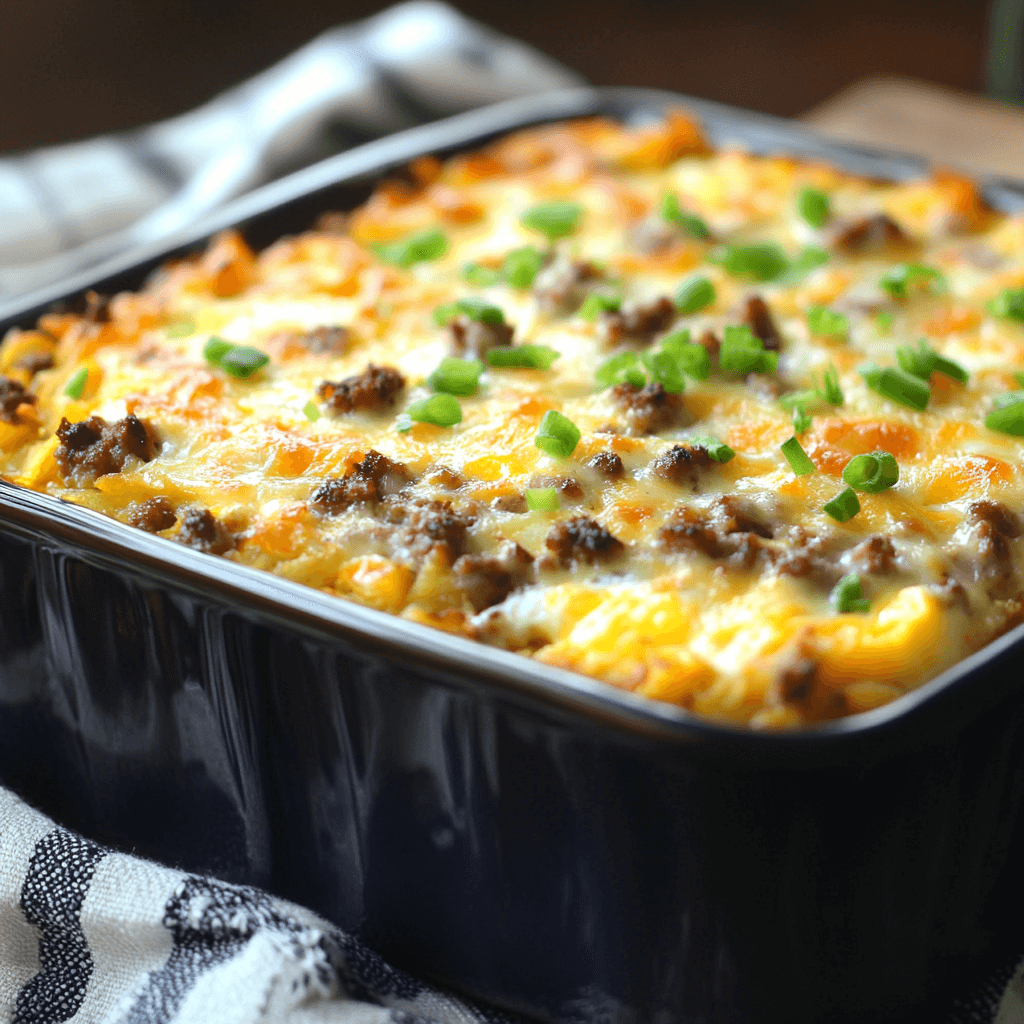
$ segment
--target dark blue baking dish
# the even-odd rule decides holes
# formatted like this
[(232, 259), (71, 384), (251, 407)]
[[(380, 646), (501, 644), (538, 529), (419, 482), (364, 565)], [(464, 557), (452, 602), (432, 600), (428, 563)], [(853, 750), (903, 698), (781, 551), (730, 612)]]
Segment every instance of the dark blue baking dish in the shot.
[[(261, 886), (313, 908), (362, 938), (395, 964), (511, 1010), (556, 1022), (865, 1022), (907, 1018), (999, 945), (1019, 911), (1024, 840), (1024, 695), (1020, 627), (935, 680), (885, 708), (787, 735), (757, 734), (700, 721), (680, 709), (354, 605), (132, 529), (76, 506), (0, 483), (0, 781), (86, 836), (190, 870)], [(0, 327), (27, 326), (55, 300), (140, 286), (151, 268), (232, 223), (258, 246), (308, 225), (319, 210), (353, 206), (380, 174), (423, 153), (469, 148), (513, 127), (598, 112), (633, 121), (657, 116), (667, 103), (681, 103), (702, 117), (714, 139), (823, 159), (862, 173), (901, 178), (921, 171), (913, 160), (828, 145), (789, 123), (663, 93), (616, 89), (576, 91), (499, 105), (374, 143), (282, 180), (237, 203), (190, 234), (0, 311)], [(988, 198), (1002, 209), (1024, 209), (1024, 190), (994, 182)]]

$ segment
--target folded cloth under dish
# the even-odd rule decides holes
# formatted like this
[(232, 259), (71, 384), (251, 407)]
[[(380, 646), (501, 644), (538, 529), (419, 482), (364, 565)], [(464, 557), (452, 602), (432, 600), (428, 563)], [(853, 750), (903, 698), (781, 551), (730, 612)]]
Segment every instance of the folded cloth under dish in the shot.
[(400, 129), (504, 99), (585, 84), (578, 75), (530, 47), (485, 28), (437, 0), (411, 0), (360, 23), (334, 28), (267, 70), (191, 112), (137, 130), (0, 158), (0, 300), (26, 293), (118, 254), (169, 236), (230, 199), (287, 172), (355, 145)]

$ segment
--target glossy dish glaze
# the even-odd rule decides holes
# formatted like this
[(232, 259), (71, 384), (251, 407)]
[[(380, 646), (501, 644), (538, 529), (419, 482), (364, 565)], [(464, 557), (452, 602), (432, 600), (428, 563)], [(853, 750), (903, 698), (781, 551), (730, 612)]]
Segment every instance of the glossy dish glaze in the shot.
[[(0, 497), (0, 779), (85, 834), (195, 870), (271, 887), (359, 933), (395, 963), (532, 1017), (554, 1021), (883, 1021), (921, 1007), (943, 990), (944, 980), (984, 956), (1011, 923), (1019, 886), (1022, 725), (1016, 630), (905, 697), (873, 711), (782, 736), (727, 728), (559, 669), (331, 597), (229, 560), (217, 559), (44, 495), (3, 484)], [(249, 209), (245, 230), (255, 245), (305, 223), (312, 211), (346, 198), (333, 184), (432, 151), (477, 146), (488, 133), (548, 118), (599, 112), (622, 118), (659, 116), (666, 97), (610, 90), (535, 101), (452, 122), (321, 170), (323, 178), (276, 190)], [(713, 134), (748, 132), (748, 142), (898, 175), (916, 171), (881, 158), (823, 149), (788, 126), (713, 108), (700, 109)], [(86, 282), (101, 291), (135, 287), (164, 252), (147, 264)], [(34, 300), (12, 322), (27, 328), (41, 312)], [(237, 208), (193, 239), (243, 219)]]
[(911, 182), (880, 182), (816, 162), (712, 147), (693, 118), (672, 108), (660, 123), (630, 128), (599, 117), (525, 130), (448, 161), (422, 156), (350, 215), (335, 214), (255, 255), (237, 232), (218, 235), (202, 255), (166, 265), (143, 290), (92, 301), (83, 313), (47, 313), (34, 331), (10, 330), (0, 349), (0, 469), (12, 481), (104, 512), (134, 527), (429, 625), (518, 652), (712, 717), (778, 729), (877, 707), (930, 678), (1014, 625), (1022, 612), (1018, 467), (1024, 400), (1012, 373), (1024, 360), (1023, 220), (991, 210), (973, 182), (946, 170)]

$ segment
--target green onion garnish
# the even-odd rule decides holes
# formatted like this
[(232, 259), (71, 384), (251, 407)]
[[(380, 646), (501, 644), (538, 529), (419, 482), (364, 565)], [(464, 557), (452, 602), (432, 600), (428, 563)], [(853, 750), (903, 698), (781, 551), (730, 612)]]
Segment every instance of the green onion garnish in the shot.
[(555, 487), (531, 488), (525, 490), (525, 498), (529, 510), (537, 512), (551, 512), (559, 510), (559, 503), (557, 491)]
[(171, 324), (166, 327), (166, 334), (168, 338), (183, 338), (193, 335), (196, 331), (196, 325), (193, 319), (184, 319)]
[(816, 387), (817, 392), (828, 404), (838, 407), (844, 404), (844, 396), (839, 383), (838, 374), (834, 366), (830, 365), (823, 373), (822, 384)]
[(1010, 288), (1005, 290), (987, 304), (988, 310), (994, 315), (1004, 318), (1015, 320), (1019, 322), (1024, 322), (1024, 288)]
[(435, 322), (438, 326), (446, 326), (456, 319), (460, 315), (465, 315), (471, 320), (498, 325), (504, 324), (504, 314), (500, 308), (481, 299), (475, 298), (464, 298), (451, 303), (447, 303), (437, 307), (433, 311), (432, 315)]
[(675, 305), (680, 312), (687, 315), (696, 313), (706, 308), (716, 301), (716, 289), (710, 280), (703, 276), (694, 276), (683, 282), (678, 289), (675, 296)]
[(646, 375), (640, 367), (640, 361), (638, 353), (629, 351), (615, 355), (606, 360), (600, 365), (595, 373), (595, 377), (598, 383), (605, 387), (625, 382), (641, 388), (646, 382)]
[(233, 346), (219, 360), (220, 367), (229, 374), (241, 379), (245, 379), (250, 377), (269, 362), (269, 355), (249, 346)]
[(621, 306), (621, 300), (618, 296), (600, 293), (593, 293), (586, 298), (579, 309), (579, 314), (583, 319), (593, 322), (604, 312), (617, 312)]
[(969, 376), (966, 370), (959, 364), (940, 355), (930, 347), (925, 339), (920, 339), (917, 348), (906, 346), (898, 347), (896, 353), (899, 364), (902, 369), (928, 382), (932, 372), (939, 372), (961, 383), (967, 383)]
[(823, 506), (823, 510), (832, 518), (839, 522), (845, 522), (854, 517), (860, 510), (860, 504), (856, 494), (852, 488), (847, 488)]
[(682, 372), (697, 380), (706, 381), (710, 374), (710, 358), (706, 348), (690, 341), (690, 332), (684, 329), (667, 335), (660, 343), (660, 349), (674, 359)]
[(820, 191), (811, 187), (805, 187), (800, 192), (797, 201), (797, 209), (800, 216), (811, 226), (815, 228), (821, 228), (828, 220), (831, 214), (830, 202), (827, 196)]
[(427, 377), (427, 382), (434, 391), (461, 396), (469, 396), (475, 393), (479, 385), (479, 378), (484, 366), (479, 360), (470, 360), (453, 357), (444, 357), (437, 368)]
[(660, 212), (663, 219), (668, 222), (680, 227), (693, 237), (704, 240), (709, 239), (711, 234), (707, 224), (699, 217), (683, 210), (676, 195), (668, 192), (661, 201)]
[(781, 451), (797, 477), (802, 476), (815, 472), (814, 464), (794, 435), (781, 445)]
[(510, 286), (519, 289), (531, 288), (542, 265), (542, 257), (540, 252), (532, 246), (526, 246), (511, 251), (504, 260), (502, 270), (502, 277)]
[(321, 416), (321, 412), (318, 406), (311, 400), (304, 405), (302, 412), (310, 422), (316, 422)]
[(443, 427), (451, 427), (461, 422), (462, 418), (461, 406), (456, 398), (450, 394), (438, 393), (411, 405), (407, 409), (405, 414), (410, 420), (427, 423)]
[(529, 344), (518, 346), (501, 346), (490, 349), (487, 354), (487, 361), (489, 366), (499, 368), (522, 368), (547, 370), (560, 355), (558, 351), (546, 346)]
[(229, 350), (233, 347), (232, 343), (216, 336), (211, 336), (204, 346), (203, 353), (205, 359), (210, 362), (218, 363)]
[(842, 613), (857, 612), (868, 612), (871, 603), (862, 596), (862, 587), (857, 573), (851, 573), (841, 579), (832, 590), (830, 600), (838, 612)]
[(444, 255), (448, 249), (448, 240), (444, 233), (435, 228), (425, 228), (395, 242), (378, 244), (371, 247), (372, 251), (384, 262), (403, 268), (408, 268), (417, 263), (434, 260)]
[(549, 410), (542, 419), (535, 441), (535, 446), (553, 457), (568, 458), (575, 449), (581, 437), (581, 432), (569, 419), (557, 411)]
[(866, 493), (880, 493), (892, 487), (899, 479), (899, 466), (894, 456), (886, 451), (877, 451), (871, 454), (857, 455), (847, 463), (842, 475), (844, 481), (856, 490)]
[(477, 287), (487, 287), (496, 284), (502, 276), (496, 270), (471, 262), (467, 262), (462, 269), (463, 278), (469, 283)]
[(947, 286), (943, 274), (936, 269), (920, 264), (898, 264), (884, 274), (878, 283), (892, 298), (906, 298), (912, 285), (917, 284), (926, 287), (934, 293), (943, 292)]
[(897, 367), (879, 368), (875, 363), (866, 363), (859, 367), (858, 371), (864, 379), (868, 387), (889, 399), (917, 411), (923, 411), (927, 406), (930, 399), (930, 386), (920, 378)]
[(995, 400), (993, 408), (986, 417), (985, 424), (989, 429), (1019, 437), (1024, 436), (1024, 391), (1017, 391), (998, 396)]
[(723, 339), (719, 354), (720, 365), (723, 370), (739, 374), (746, 374), (752, 372), (773, 373), (777, 368), (778, 352), (764, 350), (763, 342), (746, 326), (725, 326), (723, 333)]
[(645, 354), (641, 356), (642, 361), (649, 371), (654, 381), (661, 383), (667, 393), (678, 394), (683, 392), (685, 384), (680, 366), (670, 353), (662, 350), (652, 354)]
[(765, 282), (774, 280), (782, 276), (791, 266), (785, 253), (777, 243), (759, 243), (747, 245), (729, 245), (714, 255), (715, 261), (720, 263), (727, 272), (734, 276), (751, 278), (756, 281)]
[(874, 320), (877, 329), (880, 334), (889, 334), (894, 326), (895, 316), (891, 311), (880, 311), (875, 315)]
[(578, 228), (583, 215), (583, 208), (578, 202), (557, 200), (538, 204), (526, 211), (521, 218), (521, 224), (528, 229), (543, 234), (552, 242), (558, 238), (571, 234)]
[(1020, 387), (1024, 388), (1024, 372), (1018, 371), (1012, 374), (1016, 382)]
[(807, 318), (809, 327), (812, 334), (822, 337), (846, 337), (849, 332), (849, 319), (845, 314), (831, 310), (823, 306), (810, 306), (807, 311)]
[(827, 251), (818, 247), (805, 246), (790, 264), (788, 272), (784, 276), (782, 283), (791, 285), (798, 283), (812, 271), (829, 261), (829, 255)]
[(80, 399), (83, 393), (88, 376), (88, 368), (82, 367), (69, 380), (64, 390), (64, 395), (73, 399)]
[(793, 428), (795, 434), (800, 434), (810, 429), (813, 419), (805, 410), (803, 407), (798, 405), (793, 408)]
[(710, 458), (719, 463), (728, 463), (735, 455), (734, 450), (727, 444), (709, 435), (703, 435), (692, 439), (692, 443), (704, 449)]

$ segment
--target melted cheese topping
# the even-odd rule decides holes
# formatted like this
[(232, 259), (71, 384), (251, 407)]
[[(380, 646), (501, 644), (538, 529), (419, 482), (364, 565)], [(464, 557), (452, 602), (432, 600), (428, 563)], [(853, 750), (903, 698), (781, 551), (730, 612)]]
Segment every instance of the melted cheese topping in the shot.
[[(142, 293), (117, 295), (103, 314), (43, 316), (38, 331), (11, 331), (0, 351), (9, 400), (0, 424), (0, 466), (5, 478), (348, 599), (488, 642), (719, 718), (776, 729), (878, 706), (934, 676), (1018, 621), (1021, 611), (1020, 440), (983, 424), (996, 396), (1012, 391), (1024, 351), (1022, 323), (989, 312), (988, 301), (1024, 283), (1024, 221), (988, 212), (971, 183), (951, 175), (912, 184), (871, 182), (819, 165), (708, 147), (691, 121), (675, 113), (662, 125), (633, 131), (597, 119), (521, 132), (471, 155), (414, 164), (410, 183), (386, 182), (361, 209), (253, 255), (236, 233), (221, 235), (203, 255), (164, 268)], [(549, 370), (485, 368), (476, 394), (460, 397), (461, 424), (396, 430), (399, 413), (432, 393), (427, 378), (460, 339), (431, 315), (437, 306), (473, 296), (501, 308), (516, 345), (546, 345), (560, 354)], [(712, 354), (708, 380), (687, 379), (681, 396), (600, 386), (596, 368), (616, 352), (656, 353), (663, 336), (684, 328)], [(967, 384), (933, 371), (927, 409), (909, 409), (868, 387), (859, 365), (895, 366), (898, 347), (921, 340), (969, 373)], [(62, 420), (115, 423), (130, 414), (146, 424), (156, 448), (70, 471), (75, 455), (55, 433)], [(777, 369), (746, 378), (720, 369), (716, 349), (726, 327), (750, 323), (756, 294), (781, 342)], [(822, 508), (846, 487), (840, 476), (852, 456), (880, 451), (896, 456), (900, 482), (882, 493), (859, 493), (860, 512), (840, 524)], [(364, 374), (369, 363), (400, 371), (405, 389), (369, 408), (345, 412), (320, 385)], [(797, 436), (816, 471), (797, 477), (779, 448), (795, 431), (785, 396), (810, 388), (832, 366), (843, 394), (839, 405), (812, 396), (798, 403), (812, 420)], [(405, 468), (388, 488), (330, 504), (324, 481), (354, 480), (371, 449)], [(730, 271), (722, 246), (777, 242), (791, 265), (765, 282)], [(576, 229), (551, 244), (521, 221), (524, 211), (551, 199), (578, 202), (583, 216)], [(403, 268), (374, 248), (427, 228), (444, 232), (446, 252)], [(270, 363), (245, 380), (203, 356), (211, 336), (267, 353)], [(559, 410), (582, 434), (569, 458), (548, 456), (534, 442), (547, 411)], [(657, 315), (658, 303), (696, 273), (713, 283), (715, 300), (700, 311)], [(505, 284), (500, 271), (510, 251), (535, 246), (545, 265), (531, 288)], [(807, 310), (815, 305), (845, 314), (849, 330), (828, 338), (811, 333)], [(868, 610), (836, 612), (832, 587), (856, 572)], [(879, 286), (886, 272), (910, 263), (943, 275), (912, 279), (902, 297)], [(815, 228), (798, 211), (806, 187), (827, 195), (831, 216)], [(659, 213), (667, 193), (711, 230), (707, 239)], [(584, 319), (578, 304), (590, 293), (616, 294), (623, 309)], [(558, 511), (528, 511), (525, 490), (556, 485)], [(694, 456), (679, 473), (658, 473), (659, 459), (678, 445)], [(736, 455), (722, 464), (707, 458), (698, 439), (725, 441)], [(622, 460), (618, 476), (587, 464), (602, 452)], [(156, 497), (165, 516), (143, 514)]]

